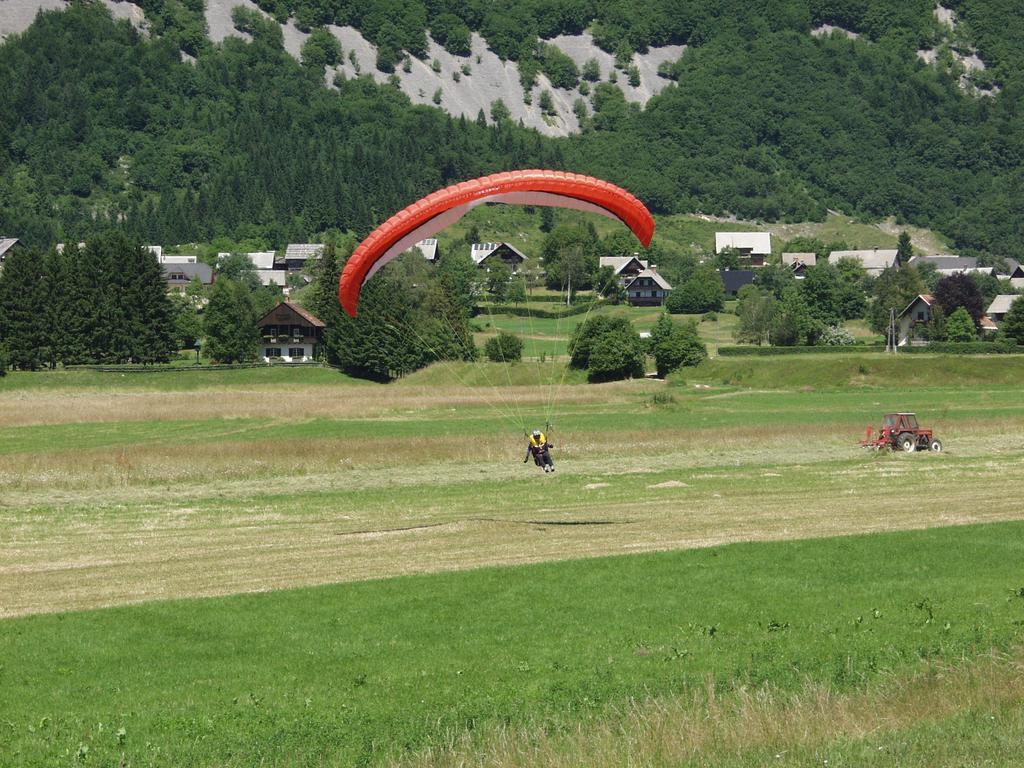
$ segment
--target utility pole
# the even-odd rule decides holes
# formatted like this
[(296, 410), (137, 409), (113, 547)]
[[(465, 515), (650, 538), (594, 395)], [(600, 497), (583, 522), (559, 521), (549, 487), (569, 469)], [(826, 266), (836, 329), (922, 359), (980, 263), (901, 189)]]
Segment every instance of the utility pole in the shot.
[(896, 323), (895, 309), (890, 307), (890, 315), (886, 337), (886, 353), (897, 354), (898, 344), (897, 328)]

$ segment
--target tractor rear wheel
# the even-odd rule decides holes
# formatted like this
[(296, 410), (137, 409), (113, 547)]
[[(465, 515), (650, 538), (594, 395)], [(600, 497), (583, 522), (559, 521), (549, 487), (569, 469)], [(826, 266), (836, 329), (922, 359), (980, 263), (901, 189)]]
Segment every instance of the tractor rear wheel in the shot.
[(942, 451), (943, 447), (941, 441), (937, 439), (933, 439), (930, 443), (929, 448), (931, 452), (937, 453)]
[(897, 440), (897, 446), (899, 450), (908, 453), (916, 451), (916, 439), (911, 433), (902, 433)]

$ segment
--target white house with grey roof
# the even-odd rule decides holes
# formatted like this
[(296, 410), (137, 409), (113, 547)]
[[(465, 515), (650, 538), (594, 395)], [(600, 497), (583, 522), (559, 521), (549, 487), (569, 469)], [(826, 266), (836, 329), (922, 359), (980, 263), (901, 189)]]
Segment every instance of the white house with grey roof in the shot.
[(766, 232), (715, 232), (715, 255), (726, 249), (732, 249), (736, 251), (743, 257), (749, 259), (751, 266), (763, 266), (767, 257), (771, 254), (771, 234)]
[(436, 262), (438, 255), (438, 240), (435, 238), (429, 238), (417, 242), (413, 247), (419, 250), (425, 259), (432, 263)]
[(829, 254), (828, 263), (835, 265), (842, 259), (847, 258), (860, 262), (869, 275), (878, 276), (885, 269), (895, 265), (897, 257), (897, 249), (875, 249), (834, 251)]

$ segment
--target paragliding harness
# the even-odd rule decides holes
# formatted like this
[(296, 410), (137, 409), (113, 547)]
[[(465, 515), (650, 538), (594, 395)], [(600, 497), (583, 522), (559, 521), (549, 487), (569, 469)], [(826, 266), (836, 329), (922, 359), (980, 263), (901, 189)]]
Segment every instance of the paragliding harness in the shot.
[[(545, 434), (542, 433), (539, 440), (532, 435), (527, 434), (528, 444), (526, 455), (523, 463), (527, 463), (531, 455), (536, 465), (544, 469), (545, 473), (554, 471), (555, 467), (551, 458), (549, 450), (552, 446), (548, 441)], [(545, 429), (550, 431), (550, 424), (545, 424)]]

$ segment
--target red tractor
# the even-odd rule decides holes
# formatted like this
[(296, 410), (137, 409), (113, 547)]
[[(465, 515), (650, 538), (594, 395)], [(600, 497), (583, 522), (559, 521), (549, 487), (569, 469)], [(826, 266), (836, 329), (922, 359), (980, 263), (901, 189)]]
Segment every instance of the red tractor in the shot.
[(918, 450), (928, 450), (939, 453), (942, 449), (942, 442), (934, 437), (933, 430), (919, 427), (915, 413), (892, 413), (884, 415), (881, 429), (874, 435), (874, 427), (868, 426), (865, 440), (861, 441), (861, 446), (875, 450), (888, 448), (909, 453)]

